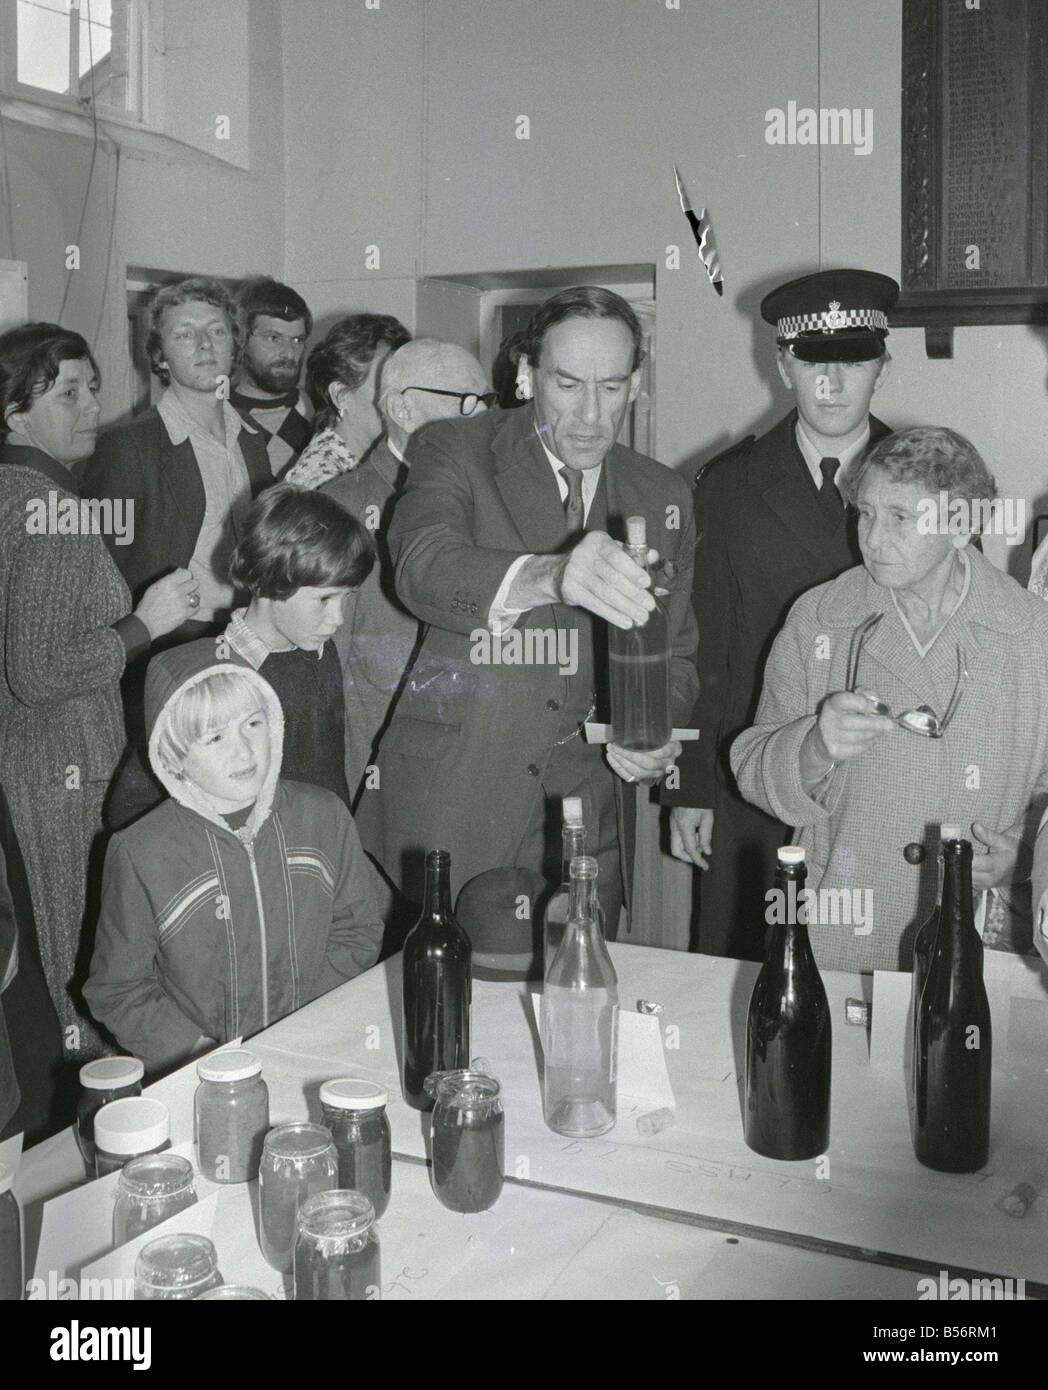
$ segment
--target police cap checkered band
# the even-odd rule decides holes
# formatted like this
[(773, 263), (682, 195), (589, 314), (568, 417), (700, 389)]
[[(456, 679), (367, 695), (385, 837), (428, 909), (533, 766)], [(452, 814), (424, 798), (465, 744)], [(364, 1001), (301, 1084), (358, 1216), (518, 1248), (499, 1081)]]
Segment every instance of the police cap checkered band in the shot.
[(882, 311), (873, 309), (842, 309), (838, 302), (831, 302), (826, 311), (785, 317), (778, 320), (776, 326), (779, 341), (787, 342), (807, 333), (830, 334), (840, 331), (857, 329), (872, 330), (888, 333), (887, 315)]

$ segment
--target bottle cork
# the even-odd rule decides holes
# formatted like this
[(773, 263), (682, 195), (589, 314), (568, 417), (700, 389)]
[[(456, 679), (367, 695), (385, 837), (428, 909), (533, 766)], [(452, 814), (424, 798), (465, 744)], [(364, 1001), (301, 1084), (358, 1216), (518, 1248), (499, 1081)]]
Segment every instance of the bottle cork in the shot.
[(626, 542), (629, 547), (646, 547), (647, 543), (646, 534), (646, 519), (642, 516), (631, 516), (626, 519)]

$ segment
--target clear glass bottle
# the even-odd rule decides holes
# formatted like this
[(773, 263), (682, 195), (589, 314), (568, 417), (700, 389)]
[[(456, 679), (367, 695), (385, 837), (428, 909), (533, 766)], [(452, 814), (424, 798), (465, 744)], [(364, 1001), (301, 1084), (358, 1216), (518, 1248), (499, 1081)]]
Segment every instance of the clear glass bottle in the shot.
[(261, 1290), (252, 1286), (233, 1284), (223, 1284), (207, 1290), (195, 1296), (195, 1301), (271, 1301), (270, 1296)]
[(20, 1207), (12, 1189), (14, 1174), (13, 1167), (0, 1163), (0, 1301), (19, 1301), (24, 1295), (23, 1256)]
[(809, 1159), (824, 1154), (829, 1142), (831, 1058), (831, 1022), (827, 997), (808, 938), (805, 890), (806, 870), (804, 849), (794, 846), (779, 848), (775, 884), (780, 908), (767, 931), (766, 958), (752, 992), (747, 1019), (744, 1113), (745, 1143), (764, 1157), (783, 1160)]
[(971, 876), (973, 851), (971, 842), (959, 837), (944, 843), (944, 879), (941, 918), (920, 1000), (914, 1051), (914, 1097), (913, 1138), (916, 1157), (923, 1165), (944, 1172), (973, 1173), (985, 1165), (989, 1152), (992, 1046), (991, 1018), (983, 976), (983, 944), (975, 927)]
[[(611, 624), (607, 627), (610, 682), (612, 741), (621, 747), (638, 751), (652, 751), (664, 747), (669, 741), (672, 729), (671, 703), (669, 625), (665, 603), (660, 597), (643, 625), (624, 630)], [(626, 519), (626, 553), (648, 573), (646, 526), (644, 517), (634, 516)]]
[(268, 1263), (284, 1275), (292, 1271), (298, 1207), (309, 1197), (336, 1188), (338, 1179), (338, 1156), (330, 1132), (321, 1125), (300, 1122), (274, 1127), (266, 1136), (259, 1172), (259, 1229), (261, 1249)]
[(161, 1152), (170, 1148), (170, 1126), (168, 1109), (162, 1102), (150, 1097), (138, 1096), (113, 1101), (97, 1111), (94, 1117), (94, 1129), (96, 1173), (99, 1178), (119, 1170), (131, 1159), (140, 1155)]
[(210, 1180), (221, 1183), (244, 1183), (257, 1176), (265, 1136), (269, 1128), (269, 1092), (261, 1073), (261, 1062), (255, 1054), (245, 1049), (232, 1049), (215, 1053), (198, 1061), (196, 1070), (200, 1081), (194, 1096), (194, 1126), (200, 1172)]
[(382, 1216), (388, 1206), (391, 1184), (391, 1131), (386, 1109), (388, 1093), (385, 1087), (363, 1079), (341, 1078), (322, 1083), (319, 1095), (322, 1108), (322, 1123), (330, 1130), (338, 1155), (338, 1187), (362, 1193), (371, 1200), (376, 1219)]
[[(545, 977), (562, 940), (570, 912), (571, 890), (570, 866), (574, 859), (585, 855), (585, 833), (582, 798), (566, 797), (563, 801), (562, 843), (563, 847), (561, 885), (548, 902), (544, 914), (543, 971)], [(606, 936), (604, 912), (598, 898), (594, 898), (594, 903), (602, 935)]]
[(302, 1203), (298, 1213), (294, 1258), (294, 1297), (296, 1301), (374, 1301), (381, 1297), (380, 1245), (373, 1207), (369, 1199), (357, 1191), (335, 1189), (311, 1197)]
[(407, 936), (403, 949), (404, 1098), (411, 1107), (425, 1111), (431, 1109), (433, 1103), (424, 1086), (431, 1073), (468, 1067), (470, 1050), (471, 943), (452, 913), (450, 885), (450, 853), (441, 849), (426, 854), (425, 902), (421, 916)]
[(488, 1210), (502, 1192), (504, 1176), (504, 1117), (498, 1080), (477, 1070), (462, 1069), (431, 1076), (426, 1086), (435, 1099), (432, 1126), (432, 1182), (434, 1191), (442, 1204), (452, 1210), (467, 1213)]
[(542, 1004), (542, 1039), (544, 1059), (543, 1102), (545, 1123), (554, 1131), (573, 1138), (599, 1136), (613, 1127), (616, 1116), (616, 1060), (618, 1009), (617, 976), (598, 924), (595, 906), (598, 865), (594, 858), (580, 857), (571, 862), (572, 896), (570, 914), (564, 938), (547, 973)]
[(185, 1301), (195, 1299), (205, 1292), (222, 1284), (223, 1280), (218, 1268), (217, 1254), (213, 1243), (205, 1237), (193, 1234), (174, 1234), (160, 1237), (144, 1245), (136, 1258), (134, 1270), (135, 1301)]
[(144, 1155), (129, 1161), (120, 1172), (114, 1205), (113, 1232), (114, 1246), (120, 1246), (197, 1202), (192, 1164), (186, 1159), (170, 1153)]
[(98, 1110), (113, 1100), (141, 1096), (144, 1065), (141, 1060), (129, 1056), (103, 1058), (85, 1063), (80, 1069), (79, 1078), (81, 1089), (77, 1107), (76, 1140), (89, 1175), (95, 1177), (94, 1117)]

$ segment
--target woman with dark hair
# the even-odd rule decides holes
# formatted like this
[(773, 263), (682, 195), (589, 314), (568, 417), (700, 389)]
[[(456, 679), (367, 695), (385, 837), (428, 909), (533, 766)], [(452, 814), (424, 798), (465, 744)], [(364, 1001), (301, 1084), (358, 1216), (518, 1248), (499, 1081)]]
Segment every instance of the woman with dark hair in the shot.
[(66, 1054), (81, 1060), (102, 1050), (72, 991), (87, 899), (89, 856), (101, 822), (101, 802), (125, 742), (118, 683), (127, 660), (187, 619), (193, 611), (198, 588), (188, 570), (177, 570), (149, 586), (132, 613), (129, 591), (103, 543), (102, 534), (126, 534), (135, 522), (118, 507), (79, 499), (69, 470), (92, 454), (98, 429), (98, 371), (84, 338), (56, 325), (36, 322), (0, 335), (0, 591), (6, 598), (0, 613), (0, 774), (26, 867), (45, 974), (63, 1028)]
[(294, 465), (284, 474), (283, 481), (309, 488), (319, 488), (323, 483), (356, 468), (383, 431), (377, 407), (377, 376), (382, 364), (388, 355), (411, 340), (408, 330), (394, 317), (367, 313), (349, 316), (337, 322), (306, 359), (306, 387), (315, 408), (314, 436)]
[(833, 969), (910, 969), (914, 931), (933, 905), (936, 885), (932, 839), (941, 823), (960, 825), (976, 843), (972, 883), (977, 891), (1003, 888), (1028, 878), (1029, 851), (1048, 790), (1048, 609), (968, 544), (992, 514), (994, 482), (971, 442), (948, 428), (918, 427), (887, 435), (848, 471), (844, 492), (858, 512), (858, 539), (864, 563), (801, 595), (770, 651), (755, 725), (736, 738), (729, 755), (741, 792), (749, 800), (796, 829), (795, 841), (808, 851), (809, 887), (818, 891), (818, 916), (811, 919), (812, 943), (820, 966)]

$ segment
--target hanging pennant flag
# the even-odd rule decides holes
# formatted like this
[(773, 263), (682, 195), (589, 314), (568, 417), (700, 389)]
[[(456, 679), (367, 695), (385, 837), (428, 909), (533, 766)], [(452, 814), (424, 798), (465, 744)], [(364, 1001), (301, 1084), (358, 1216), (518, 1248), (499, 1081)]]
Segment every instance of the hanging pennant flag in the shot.
[(676, 165), (673, 166), (678, 194), (682, 208), (691, 228), (701, 257), (711, 283), (718, 294), (723, 296), (723, 281), (718, 254), (714, 240), (712, 226), (704, 207), (696, 218)]

